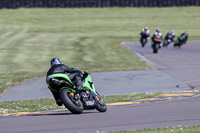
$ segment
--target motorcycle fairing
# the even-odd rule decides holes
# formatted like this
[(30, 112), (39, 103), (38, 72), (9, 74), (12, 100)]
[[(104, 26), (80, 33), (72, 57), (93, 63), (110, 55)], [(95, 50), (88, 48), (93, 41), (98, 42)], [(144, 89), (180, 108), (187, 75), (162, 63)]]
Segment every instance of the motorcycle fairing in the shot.
[(183, 39), (180, 35), (179, 40), (182, 41), (183, 41)]
[(90, 75), (88, 75), (85, 79), (83, 86), (84, 87), (92, 91), (96, 94), (96, 92), (95, 87), (93, 83)]
[(59, 74), (55, 74), (51, 75), (52, 77), (57, 78), (63, 78), (72, 83), (72, 82), (69, 77), (65, 74), (57, 73)]

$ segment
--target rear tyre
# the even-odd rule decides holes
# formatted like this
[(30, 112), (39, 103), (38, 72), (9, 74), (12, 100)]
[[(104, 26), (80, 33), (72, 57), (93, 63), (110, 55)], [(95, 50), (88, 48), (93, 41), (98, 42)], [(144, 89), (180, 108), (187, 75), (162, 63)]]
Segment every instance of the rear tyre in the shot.
[(100, 112), (106, 112), (107, 111), (107, 107), (106, 104), (98, 93), (97, 93), (96, 97), (98, 104), (97, 108), (96, 109)]
[(153, 54), (154, 52), (156, 54), (158, 51), (158, 46), (157, 45), (159, 44), (153, 44), (152, 46), (153, 50)]
[(154, 53), (156, 54), (158, 51), (155, 47), (154, 49), (153, 52)]
[(75, 98), (71, 95), (70, 94), (72, 93), (71, 90), (67, 89), (62, 89), (60, 92), (60, 97), (63, 103), (67, 109), (70, 109), (68, 110), (75, 114), (79, 114), (83, 112), (84, 108), (83, 104), (79, 98), (78, 100), (74, 99)]

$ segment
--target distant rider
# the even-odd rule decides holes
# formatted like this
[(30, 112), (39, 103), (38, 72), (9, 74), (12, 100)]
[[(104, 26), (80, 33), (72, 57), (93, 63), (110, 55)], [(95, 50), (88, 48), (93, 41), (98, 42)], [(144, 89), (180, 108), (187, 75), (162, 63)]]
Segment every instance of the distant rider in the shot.
[(185, 32), (181, 34), (181, 37), (183, 38), (183, 42), (185, 45), (188, 39), (188, 32), (186, 30)]
[(59, 95), (59, 92), (53, 91), (51, 88), (55, 89), (65, 82), (64, 80), (60, 80), (52, 77), (51, 75), (55, 74), (60, 73), (64, 74), (69, 73), (68, 75), (71, 80), (74, 81), (74, 85), (75, 84), (78, 91), (82, 90), (86, 90), (84, 89), (86, 88), (82, 87), (82, 79), (84, 72), (80, 71), (80, 70), (75, 68), (71, 68), (63, 64), (62, 60), (58, 58), (54, 58), (50, 61), (51, 67), (48, 71), (46, 77), (46, 81), (48, 82), (49, 86), (48, 86), (52, 93), (55, 99), (58, 106), (61, 106), (62, 104), (62, 102)]
[(150, 35), (150, 29), (149, 31), (148, 27), (144, 27), (141, 32), (140, 35), (140, 42), (143, 36), (144, 37), (145, 37), (149, 39)]
[(152, 44), (156, 42), (157, 37), (159, 37), (161, 42), (159, 44), (159, 48), (161, 48), (160, 44), (162, 41), (162, 32), (161, 34), (160, 29), (156, 29), (156, 32), (153, 34), (152, 39)]
[(173, 43), (174, 40), (175, 34), (175, 33), (174, 29), (172, 29), (166, 34), (165, 39), (165, 40), (170, 38), (168, 38), (169, 35), (173, 37), (171, 38)]

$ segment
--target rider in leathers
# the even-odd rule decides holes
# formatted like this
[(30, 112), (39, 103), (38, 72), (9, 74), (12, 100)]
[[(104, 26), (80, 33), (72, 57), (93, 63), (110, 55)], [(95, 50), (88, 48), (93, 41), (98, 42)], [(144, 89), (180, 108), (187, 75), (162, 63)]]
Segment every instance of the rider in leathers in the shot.
[[(156, 29), (156, 31), (152, 37), (152, 46), (155, 41), (156, 37), (158, 37), (158, 35), (161, 39), (162, 42), (162, 32), (161, 34), (160, 29)], [(159, 44), (159, 48), (161, 48), (160, 43)]]
[(185, 45), (188, 39), (188, 32), (186, 30), (185, 32), (181, 34), (181, 36), (184, 40), (184, 43)]
[(175, 33), (174, 29), (172, 29), (166, 34), (165, 39), (167, 39), (168, 35), (172, 35), (172, 43), (174, 41)]
[[(47, 83), (48, 81), (49, 87), (49, 88), (53, 88), (55, 89), (65, 82), (66, 81), (55, 79), (57, 78), (53, 78), (51, 75), (58, 73), (62, 73), (64, 74), (69, 73), (68, 75), (71, 80), (74, 81), (74, 85), (75, 84), (78, 91), (82, 90), (86, 90), (84, 89), (86, 88), (82, 87), (82, 79), (84, 72), (80, 71), (80, 70), (75, 68), (71, 68), (63, 64), (62, 60), (58, 58), (54, 58), (50, 61), (51, 67), (47, 73), (46, 78)], [(62, 104), (62, 102), (59, 95), (59, 92), (56, 92), (50, 89), (55, 99), (58, 106), (61, 106)]]
[(148, 27), (144, 27), (140, 33), (140, 42), (142, 38), (142, 36), (144, 33), (148, 35), (147, 38), (149, 38), (150, 34), (150, 29), (149, 31)]

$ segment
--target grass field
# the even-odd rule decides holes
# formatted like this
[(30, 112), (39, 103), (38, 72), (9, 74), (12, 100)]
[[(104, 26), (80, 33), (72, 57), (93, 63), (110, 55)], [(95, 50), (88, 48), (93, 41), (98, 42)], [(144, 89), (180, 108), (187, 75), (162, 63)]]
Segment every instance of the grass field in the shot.
[(172, 8), (91, 8), (69, 9), (42, 9), (38, 8), (9, 10), (5, 9), (0, 10), (0, 91), (1, 92), (8, 86), (12, 85), (18, 81), (31, 77), (44, 76), (49, 68), (49, 62), (52, 57), (60, 57), (67, 65), (91, 72), (104, 71), (115, 71), (138, 70), (151, 69), (151, 66), (142, 61), (126, 49), (120, 46), (120, 42), (129, 41), (138, 41), (138, 37), (141, 30), (144, 26), (149, 26), (152, 35), (156, 28), (160, 28), (164, 35), (166, 33), (172, 28), (174, 28), (177, 35), (187, 30), (189, 31), (189, 40), (200, 40), (200, 34), (199, 28), (200, 22), (200, 7), (174, 7)]

